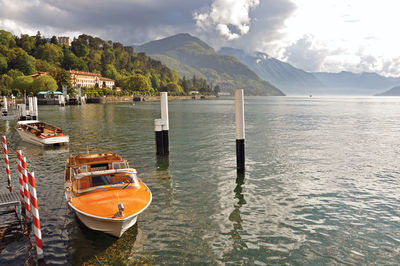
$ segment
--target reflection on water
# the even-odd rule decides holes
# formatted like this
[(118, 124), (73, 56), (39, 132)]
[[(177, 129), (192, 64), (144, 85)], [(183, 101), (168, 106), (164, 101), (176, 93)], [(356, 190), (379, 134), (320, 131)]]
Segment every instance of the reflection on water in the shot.
[[(15, 150), (21, 147), (28, 160), (28, 167), (36, 172), (38, 196), (46, 263), (51, 264), (250, 264), (284, 264), (307, 265), (336, 264), (395, 264), (399, 262), (400, 224), (400, 173), (398, 169), (400, 118), (400, 98), (345, 98), (247, 97), (245, 101), (246, 135), (246, 175), (236, 175), (234, 107), (232, 98), (206, 101), (182, 101), (170, 102), (170, 156), (156, 157), (153, 121), (161, 116), (159, 103), (153, 102), (95, 105), (69, 106), (61, 108), (54, 106), (40, 106), (40, 119), (60, 127), (70, 135), (70, 144), (56, 149), (45, 149), (21, 141), (15, 130), (15, 121), (0, 121), (0, 132), (7, 136), (14, 188), (17, 184), (17, 166)], [(119, 239), (85, 228), (66, 205), (63, 190), (64, 167), (69, 154), (85, 153), (87, 149), (92, 152), (109, 150), (121, 154), (138, 172), (138, 176), (152, 189), (153, 201), (149, 208), (139, 216), (138, 222)], [(23, 264), (27, 246), (23, 242), (14, 241), (0, 251), (0, 264)], [(0, 187), (6, 190), (7, 182), (5, 171), (0, 169)]]

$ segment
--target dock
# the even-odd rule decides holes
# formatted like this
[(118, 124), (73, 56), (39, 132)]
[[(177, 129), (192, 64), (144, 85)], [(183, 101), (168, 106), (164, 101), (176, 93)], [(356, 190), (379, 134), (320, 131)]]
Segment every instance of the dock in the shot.
[(23, 235), (24, 232), (23, 221), (21, 203), (19, 192), (6, 192), (0, 194), (0, 246), (4, 245), (12, 241), (19, 236)]

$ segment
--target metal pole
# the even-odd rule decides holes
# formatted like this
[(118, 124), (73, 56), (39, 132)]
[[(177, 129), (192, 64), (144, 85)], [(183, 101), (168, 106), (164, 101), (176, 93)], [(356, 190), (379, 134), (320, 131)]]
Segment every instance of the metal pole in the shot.
[(244, 93), (243, 89), (239, 89), (241, 90), (235, 90), (234, 97), (235, 95), (235, 109), (236, 131), (236, 147), (237, 167), (237, 171), (240, 172), (244, 172), (245, 170), (245, 135), (244, 112)]

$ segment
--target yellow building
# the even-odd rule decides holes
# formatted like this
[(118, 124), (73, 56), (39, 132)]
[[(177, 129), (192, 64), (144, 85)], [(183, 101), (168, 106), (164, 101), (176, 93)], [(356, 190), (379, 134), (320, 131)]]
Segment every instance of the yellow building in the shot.
[(98, 73), (79, 71), (74, 70), (70, 70), (69, 72), (70, 74), (72, 86), (73, 88), (77, 88), (79, 84), (81, 88), (94, 88), (97, 84), (99, 88), (107, 87), (112, 89), (115, 84), (115, 81), (111, 79), (103, 77)]

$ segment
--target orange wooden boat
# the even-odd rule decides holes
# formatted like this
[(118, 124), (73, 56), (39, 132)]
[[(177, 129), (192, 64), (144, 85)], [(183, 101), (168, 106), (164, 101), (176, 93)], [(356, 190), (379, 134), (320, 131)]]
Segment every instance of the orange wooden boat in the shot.
[(119, 237), (129, 228), (135, 224), (137, 220), (137, 216), (151, 204), (152, 196), (150, 189), (137, 177), (136, 169), (129, 168), (128, 162), (118, 155), (112, 152), (106, 153), (97, 153), (76, 155), (76, 156), (71, 155), (66, 164), (65, 183), (65, 195), (69, 206), (73, 209), (80, 220), (89, 228), (100, 231)]

